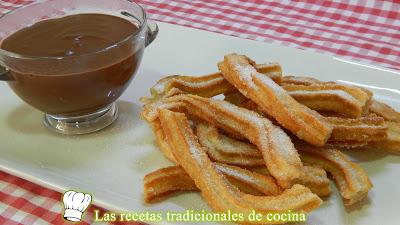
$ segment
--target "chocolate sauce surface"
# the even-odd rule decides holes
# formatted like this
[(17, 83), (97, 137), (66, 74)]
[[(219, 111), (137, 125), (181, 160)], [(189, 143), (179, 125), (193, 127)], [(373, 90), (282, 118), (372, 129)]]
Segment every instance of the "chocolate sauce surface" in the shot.
[[(103, 14), (77, 14), (55, 19), (50, 19), (38, 22), (30, 26), (13, 33), (1, 42), (0, 48), (8, 51), (26, 56), (39, 57), (39, 59), (15, 59), (12, 63), (13, 67), (9, 68), (14, 81), (8, 82), (11, 88), (27, 103), (44, 112), (56, 115), (73, 116), (90, 113), (105, 107), (115, 101), (128, 86), (140, 63), (144, 47), (143, 41), (139, 41), (131, 36), (139, 31), (138, 26), (128, 20), (115, 16)], [(62, 57), (59, 60), (47, 57)]]
[(129, 21), (116, 16), (101, 14), (77, 14), (55, 19), (51, 19), (38, 22), (30, 26), (20, 30), (7, 37), (2, 43), (1, 48), (8, 51), (28, 56), (65, 56), (95, 52), (111, 46), (124, 39), (138, 30), (138, 27)]

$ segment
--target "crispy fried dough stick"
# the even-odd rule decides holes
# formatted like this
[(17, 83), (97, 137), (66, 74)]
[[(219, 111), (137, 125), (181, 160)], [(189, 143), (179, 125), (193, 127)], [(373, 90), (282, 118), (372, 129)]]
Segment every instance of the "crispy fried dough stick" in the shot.
[(144, 184), (144, 201), (147, 203), (151, 203), (159, 201), (177, 192), (182, 191), (196, 191), (198, 190), (195, 184), (189, 175), (179, 166), (169, 166), (171, 167), (162, 168), (152, 172), (146, 175), (143, 180)]
[(294, 98), (302, 104), (316, 111), (327, 111), (339, 113), (348, 117), (357, 118), (366, 112), (370, 103), (372, 95), (371, 92), (368, 92), (363, 89), (354, 86), (344, 85), (333, 82), (322, 82), (308, 85), (290, 84), (282, 84), (282, 87)]
[(302, 144), (296, 144), (297, 149), (301, 152), (301, 159), (307, 164), (321, 167), (330, 173), (333, 177), (341, 195), (345, 205), (351, 205), (361, 200), (367, 196), (369, 191), (372, 187), (372, 184), (364, 170), (358, 165), (350, 161), (347, 156), (338, 150), (332, 149), (318, 148), (304, 143)]
[(400, 113), (398, 112), (388, 105), (384, 103), (380, 102), (376, 100), (372, 100), (371, 105), (370, 103), (369, 110), (370, 112), (382, 117), (386, 120), (389, 121), (396, 122), (400, 123)]
[[(308, 212), (318, 207), (322, 202), (320, 198), (314, 194), (307, 188), (301, 185), (294, 185), (279, 195), (275, 196), (257, 196), (246, 194), (241, 192), (228, 181), (215, 167), (204, 150), (198, 142), (196, 137), (191, 129), (188, 121), (184, 114), (178, 113), (163, 109), (159, 109), (159, 116), (161, 124), (174, 155), (180, 165), (194, 181), (196, 185), (201, 191), (202, 195), (209, 205), (217, 212), (225, 212), (228, 210), (235, 213), (242, 213), (247, 216), (254, 209), (258, 213), (266, 214), (272, 212), (285, 212), (289, 210), (296, 211)], [(248, 220), (244, 215), (243, 224), (265, 224), (266, 221), (257, 222)], [(273, 223), (284, 223), (282, 220)]]
[(309, 188), (314, 193), (321, 197), (329, 196), (331, 194), (330, 183), (325, 170), (321, 168), (305, 165), (307, 166), (304, 166), (305, 175), (300, 178), (299, 179), (299, 183)]
[(206, 150), (210, 158), (211, 158), (215, 161), (233, 165), (244, 166), (255, 166), (266, 165), (262, 155), (254, 145), (247, 143), (235, 140), (228, 137), (219, 133), (217, 129), (213, 126), (205, 123), (199, 123), (196, 127), (196, 132), (200, 142), (202, 146), (206, 147)]
[[(297, 152), (290, 139), (282, 129), (274, 125), (267, 119), (251, 111), (238, 107), (227, 102), (218, 100), (205, 98), (193, 95), (178, 95), (163, 99), (161, 103), (154, 104), (155, 107), (174, 105), (183, 105), (188, 114), (206, 121), (224, 130), (238, 133), (242, 136), (247, 138), (250, 142), (256, 145), (262, 154), (266, 165), (274, 178), (276, 178), (280, 186), (286, 188), (291, 186), (293, 181), (300, 177), (302, 172), (302, 164)], [(154, 111), (158, 108), (151, 110), (149, 105), (149, 110), (143, 113), (142, 117), (150, 121), (156, 119)]]
[[(241, 164), (249, 164), (249, 169), (263, 174), (270, 175), (270, 174), (266, 166), (253, 166), (258, 164), (257, 159), (263, 157), (259, 151), (254, 145), (239, 141), (226, 136), (218, 132), (218, 129), (209, 124), (203, 123), (199, 123), (196, 128), (196, 132), (200, 143), (206, 147), (206, 151), (208, 151), (210, 157), (213, 158), (209, 149), (214, 149), (214, 151), (220, 153), (221, 157), (219, 158), (214, 158), (215, 161), (220, 162), (224, 162), (228, 164), (235, 164), (231, 162), (243, 162), (245, 158), (246, 162)], [(326, 196), (330, 194), (329, 181), (324, 170), (308, 166), (304, 166), (304, 172), (301, 177), (297, 179), (296, 183), (302, 184), (311, 189), (311, 191), (319, 196)], [(256, 158), (245, 157), (251, 155)]]
[[(365, 146), (370, 141), (376, 142), (380, 140), (386, 140), (388, 127), (385, 123), (383, 118), (375, 115), (372, 114), (355, 119), (350, 118), (334, 117), (324, 117), (333, 127), (331, 135), (327, 143), (331, 146), (350, 148)], [(244, 99), (245, 97), (240, 94), (235, 93), (227, 94), (227, 98), (231, 103), (232, 101), (236, 104), (247, 109), (257, 112), (264, 116), (268, 116), (263, 113), (258, 105), (256, 105), (253, 101)]]
[(384, 122), (384, 118), (374, 115), (370, 115), (356, 119), (343, 118), (335, 117), (325, 117), (333, 126), (333, 130), (330, 138), (328, 143), (343, 142), (349, 141), (364, 142), (384, 140), (387, 136), (387, 132), (388, 128)]
[(316, 112), (299, 103), (288, 94), (284, 89), (274, 82), (268, 77), (257, 72), (255, 68), (250, 63), (247, 57), (235, 54), (231, 54), (224, 57), (224, 61), (218, 64), (219, 68), (225, 79), (239, 90), (243, 95), (252, 100), (267, 114), (271, 115), (277, 122), (300, 138), (314, 145), (323, 146), (330, 136), (332, 129), (331, 125), (320, 115)]
[[(186, 93), (193, 94), (205, 97), (212, 97), (224, 93), (228, 93), (236, 90), (230, 83), (225, 80), (220, 72), (212, 74), (203, 76), (196, 77), (192, 76), (174, 75), (163, 78), (156, 83), (150, 90), (153, 99), (164, 97), (172, 89), (176, 88)], [(269, 77), (275, 81), (279, 82), (282, 75), (282, 69), (278, 63), (270, 63), (266, 64), (257, 64), (255, 67), (259, 72)], [(142, 98), (141, 101), (147, 102), (149, 98)]]
[(279, 195), (282, 191), (281, 187), (277, 184), (275, 179), (271, 176), (268, 176), (256, 173), (249, 170), (234, 166), (221, 163), (214, 163), (218, 171), (224, 174), (228, 180), (242, 191), (249, 194), (258, 195)]
[[(246, 153), (238, 155), (231, 154), (218, 151), (220, 149), (215, 149), (214, 145), (212, 142), (217, 140), (208, 139), (203, 136), (200, 137), (201, 144), (205, 147), (207, 147), (207, 152), (212, 159), (217, 162), (224, 163), (232, 165), (245, 166), (256, 166), (265, 165), (265, 162), (260, 152), (256, 149), (255, 154), (253, 151), (253, 156), (249, 155), (246, 155)], [(157, 145), (165, 157), (171, 161), (171, 162), (176, 163), (176, 161), (165, 139), (165, 135), (162, 129), (158, 118), (156, 120), (149, 122), (152, 128), (155, 135)], [(251, 144), (244, 143), (237, 141), (243, 148)], [(228, 143), (226, 143), (225, 146), (222, 146), (224, 150), (232, 149), (234, 148), (229, 148)], [(251, 150), (253, 147), (251, 145)]]
[[(198, 191), (198, 190), (194, 182), (181, 166), (171, 166), (170, 167), (162, 168), (148, 174), (144, 178), (144, 199), (146, 203), (150, 203), (159, 201), (170, 195), (180, 191)], [(282, 190), (271, 176), (267, 176), (234, 166), (227, 165), (218, 163), (214, 163), (217, 170), (223, 174), (228, 180), (231, 183), (240, 190), (246, 193), (259, 196), (265, 195), (267, 196), (280, 194)]]
[(156, 120), (149, 122), (155, 136), (156, 142), (157, 145), (165, 157), (169, 160), (174, 163), (178, 163), (177, 162), (171, 151), (171, 150), (168, 144), (165, 139), (166, 138), (161, 126), (159, 119), (157, 118)]
[[(330, 183), (325, 170), (321, 168), (307, 165), (305, 165), (304, 168), (305, 173), (303, 174), (305, 175), (300, 178), (299, 177), (298, 183), (303, 185), (307, 187), (314, 193), (321, 197), (325, 197), (330, 195), (331, 194)], [(254, 172), (266, 175), (270, 175), (269, 171), (268, 170), (265, 166), (258, 166), (254, 167), (250, 167), (246, 168)]]
[(354, 141), (356, 140), (350, 141), (336, 141), (328, 142), (328, 145), (332, 147), (345, 148), (349, 149), (356, 148), (374, 149), (379, 150), (383, 150), (389, 153), (396, 154), (400, 154), (400, 123), (384, 121), (384, 126), (387, 128), (385, 138), (377, 140)]
[(383, 150), (393, 154), (400, 154), (400, 123), (392, 122), (385, 122), (385, 123), (388, 127), (387, 134), (386, 138), (383, 140), (369, 142), (367, 145), (368, 148), (371, 148)]
[(290, 84), (307, 85), (315, 84), (323, 82), (311, 77), (295, 76), (290, 76), (284, 75), (286, 76), (281, 77), (280, 83), (281, 85)]

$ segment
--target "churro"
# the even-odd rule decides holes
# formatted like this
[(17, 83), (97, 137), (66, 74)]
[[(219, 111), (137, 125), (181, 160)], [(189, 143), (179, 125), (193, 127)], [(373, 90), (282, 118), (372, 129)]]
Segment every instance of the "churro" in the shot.
[[(182, 191), (198, 191), (198, 190), (194, 182), (181, 166), (171, 166), (170, 167), (162, 168), (152, 172), (146, 175), (143, 180), (144, 182), (144, 200), (148, 203), (159, 201), (175, 193)], [(266, 196), (279, 194), (282, 190), (276, 183), (276, 181), (270, 176), (261, 174), (244, 169), (235, 166), (231, 166), (219, 163), (214, 163), (214, 165), (218, 171), (222, 173), (228, 180), (232, 184), (245, 193), (260, 196), (264, 195)]]
[[(327, 144), (331, 146), (350, 148), (360, 147), (365, 145), (369, 142), (374, 141), (384, 140), (387, 136), (387, 130), (388, 128), (383, 118), (374, 114), (370, 114), (356, 119), (333, 116), (328, 116), (324, 117), (326, 121), (330, 123), (333, 129), (330, 137), (328, 140)], [(267, 115), (261, 111), (260, 107), (251, 100), (245, 100), (241, 95), (236, 93), (233, 93), (229, 95), (229, 100), (234, 102), (240, 106), (245, 108), (256, 112), (273, 121), (275, 121)], [(235, 100), (236, 97), (240, 100)]]
[(232, 133), (238, 133), (239, 136), (245, 137), (259, 149), (263, 156), (266, 165), (272, 174), (277, 180), (279, 185), (286, 188), (292, 186), (292, 181), (298, 178), (302, 172), (302, 164), (297, 152), (287, 134), (280, 128), (274, 125), (267, 119), (254, 112), (236, 106), (225, 101), (205, 98), (193, 95), (178, 95), (169, 98), (163, 99), (164, 104), (159, 104), (156, 106), (165, 106), (171, 103), (185, 106), (185, 110), (192, 116), (199, 118), (210, 123), (219, 128)]
[(235, 54), (231, 54), (224, 57), (224, 61), (218, 64), (218, 66), (224, 77), (227, 80), (240, 91), (243, 95), (252, 100), (267, 114), (271, 115), (281, 125), (292, 132), (301, 139), (318, 146), (323, 146), (330, 136), (332, 129), (331, 125), (320, 115), (316, 112), (299, 103), (294, 99), (281, 87), (266, 76), (257, 72), (255, 68), (251, 64), (247, 57)]
[[(218, 162), (223, 162), (229, 164), (238, 164), (242, 166), (250, 166), (251, 170), (267, 175), (271, 175), (270, 174), (266, 166), (256, 166), (259, 165), (263, 165), (258, 163), (258, 159), (262, 158), (262, 156), (258, 149), (254, 145), (236, 140), (218, 132), (218, 129), (211, 125), (206, 123), (199, 123), (196, 128), (199, 141), (203, 146), (207, 147), (206, 150), (211, 158)], [(311, 189), (311, 191), (319, 196), (326, 196), (330, 194), (329, 181), (324, 170), (308, 166), (304, 166), (304, 172), (296, 181), (297, 183), (302, 184)], [(213, 158), (209, 148), (221, 155), (219, 158)]]
[(281, 85), (290, 84), (305, 85), (309, 85), (318, 83), (322, 83), (319, 80), (311, 77), (295, 76), (290, 76), (284, 75), (286, 76), (281, 77), (280, 82)]
[(364, 114), (368, 108), (371, 98), (371, 92), (365, 90), (354, 86), (344, 85), (333, 82), (320, 82), (308, 85), (290, 84), (281, 84), (284, 89), (294, 98), (302, 104), (316, 111), (330, 111), (342, 114), (348, 117), (357, 118)]
[[(225, 80), (221, 73), (213, 73), (213, 74), (196, 77), (195, 76), (173, 75), (163, 78), (156, 83), (150, 90), (153, 99), (164, 97), (169, 93), (171, 89), (178, 89), (185, 93), (198, 95), (205, 97), (212, 97), (220, 94), (227, 93), (231, 92), (236, 90), (230, 83)], [(278, 83), (282, 74), (281, 66), (277, 63), (269, 63), (267, 64), (258, 64), (254, 67), (261, 73), (269, 77)], [(148, 101), (148, 98), (142, 98), (141, 100), (145, 102)]]
[(228, 180), (242, 191), (249, 194), (256, 195), (276, 195), (281, 194), (282, 190), (276, 182), (276, 181), (273, 177), (269, 175), (265, 175), (253, 172), (252, 171), (235, 166), (218, 163), (214, 163), (214, 164), (218, 171), (225, 175)]
[(335, 112), (353, 118), (357, 118), (366, 113), (371, 103), (373, 93), (365, 88), (343, 84), (331, 81), (325, 82), (310, 77), (290, 76), (283, 76), (280, 81), (280, 85), (289, 92), (289, 94), (301, 103), (315, 110), (325, 112)]
[(198, 190), (194, 182), (188, 174), (179, 166), (169, 166), (171, 167), (162, 168), (150, 173), (145, 176), (143, 180), (144, 184), (144, 201), (147, 203), (151, 203), (159, 201), (171, 195), (180, 191), (196, 191)]
[(206, 123), (199, 123), (196, 127), (196, 133), (199, 139), (200, 144), (205, 147), (209, 157), (215, 161), (234, 165), (243, 166), (250, 166), (265, 165), (265, 162), (263, 158), (261, 153), (252, 145), (248, 143), (243, 142), (232, 139), (224, 135), (218, 133), (218, 131), (215, 127), (210, 125)]
[(382, 102), (376, 100), (372, 100), (371, 105), (370, 103), (369, 110), (370, 112), (382, 117), (386, 120), (389, 121), (396, 122), (400, 123), (400, 113), (398, 112), (388, 105)]
[(150, 122), (150, 125), (152, 129), (155, 136), (155, 140), (157, 145), (165, 157), (172, 162), (176, 163), (176, 161), (170, 149), (168, 144), (165, 139), (165, 135), (161, 127), (161, 125), (159, 119), (157, 119), (155, 120)]
[[(308, 212), (318, 207), (322, 203), (321, 199), (307, 188), (301, 185), (295, 184), (290, 188), (275, 196), (256, 196), (247, 194), (242, 192), (234, 186), (216, 169), (203, 148), (198, 142), (185, 115), (181, 113), (177, 113), (164, 109), (159, 109), (159, 118), (163, 129), (167, 137), (167, 141), (172, 149), (173, 153), (179, 164), (193, 180), (210, 207), (219, 212), (225, 212), (229, 210), (235, 213), (240, 213), (247, 215), (254, 210), (258, 213), (264, 214), (274, 212), (286, 212), (290, 210), (298, 212)], [(251, 224), (265, 224), (266, 221), (250, 221), (244, 215), (244, 220), (240, 223)], [(282, 221), (275, 221), (272, 223), (285, 223)]]
[(325, 197), (330, 195), (331, 194), (330, 183), (325, 170), (317, 167), (306, 165), (304, 167), (304, 174), (303, 176), (299, 178), (298, 182), (303, 185), (309, 188), (314, 193), (321, 197)]
[(356, 119), (343, 118), (335, 117), (325, 117), (333, 126), (333, 130), (330, 138), (328, 143), (343, 142), (357, 142), (364, 143), (372, 141), (377, 141), (384, 140), (387, 135), (387, 131), (388, 127), (385, 123), (383, 118), (375, 115), (370, 115)]
[(326, 148), (320, 148), (303, 143), (297, 143), (296, 147), (301, 153), (301, 158), (303, 162), (310, 165), (323, 167), (322, 168), (330, 173), (335, 181), (342, 198), (345, 205), (351, 205), (361, 200), (367, 196), (369, 191), (373, 187), (365, 171), (360, 166), (355, 163), (350, 161), (347, 156), (338, 150)]
[[(331, 194), (330, 183), (325, 170), (321, 168), (313, 166), (307, 165), (304, 166), (304, 171), (303, 176), (298, 179), (297, 183), (301, 184), (307, 187), (314, 193), (321, 197), (325, 197), (330, 195)], [(254, 172), (259, 173), (265, 175), (270, 175), (270, 174), (268, 170), (265, 166), (257, 166), (253, 167), (248, 167), (248, 169)]]
[(368, 143), (366, 147), (382, 150), (395, 154), (400, 154), (400, 123), (392, 122), (385, 122), (388, 128), (387, 133), (387, 135), (385, 139), (377, 141), (372, 141)]

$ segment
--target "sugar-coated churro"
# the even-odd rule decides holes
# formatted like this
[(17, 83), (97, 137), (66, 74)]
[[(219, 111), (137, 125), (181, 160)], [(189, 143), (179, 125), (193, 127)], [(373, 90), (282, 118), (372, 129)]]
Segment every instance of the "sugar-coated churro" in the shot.
[(276, 181), (273, 177), (269, 175), (265, 175), (253, 172), (252, 171), (235, 166), (218, 163), (214, 163), (218, 171), (225, 175), (228, 180), (242, 191), (249, 194), (258, 195), (276, 195), (281, 194), (282, 190), (276, 182)]
[[(181, 113), (177, 113), (164, 109), (159, 109), (159, 117), (161, 124), (173, 153), (179, 164), (194, 181), (198, 189), (200, 189), (203, 197), (212, 208), (218, 212), (225, 212), (229, 210), (235, 213), (241, 213), (247, 215), (254, 210), (258, 213), (266, 214), (272, 212), (286, 212), (290, 210), (298, 212), (308, 212), (318, 207), (321, 203), (321, 199), (307, 188), (301, 185), (294, 185), (280, 194), (275, 196), (256, 196), (247, 194), (240, 191), (227, 180), (222, 173), (219, 172), (208, 157), (205, 151), (198, 142), (185, 115)], [(265, 224), (266, 220), (260, 221), (251, 221), (244, 216), (243, 224)], [(272, 223), (285, 223), (282, 221), (275, 221)]]
[(315, 110), (322, 112), (335, 112), (349, 117), (356, 118), (366, 113), (372, 101), (372, 92), (364, 88), (330, 81), (324, 82), (311, 77), (291, 76), (282, 76), (279, 84), (285, 89), (297, 100)]
[(387, 135), (385, 139), (377, 141), (372, 141), (367, 144), (366, 147), (381, 150), (387, 151), (387, 152), (395, 154), (400, 154), (400, 123), (392, 122), (386, 122), (384, 123), (388, 126)]
[[(302, 174), (302, 163), (289, 137), (285, 134), (283, 130), (273, 124), (267, 119), (262, 117), (256, 113), (236, 106), (225, 101), (205, 98), (193, 95), (179, 95), (164, 99), (164, 102), (176, 104), (185, 106), (185, 110), (192, 116), (199, 118), (212, 124), (215, 126), (232, 133), (237, 133), (246, 138), (258, 148), (262, 154), (266, 165), (271, 173), (282, 187), (290, 187), (293, 180), (297, 179)], [(161, 107), (169, 104), (157, 104)]]
[[(152, 172), (146, 175), (143, 180), (144, 182), (144, 198), (145, 202), (150, 203), (162, 200), (163, 199), (168, 196), (181, 191), (198, 191), (198, 190), (194, 182), (181, 166), (171, 166), (170, 167), (162, 168)], [(214, 164), (218, 171), (222, 173), (228, 180), (232, 184), (238, 188), (239, 190), (249, 194), (260, 196), (264, 195), (266, 196), (279, 194), (282, 190), (276, 183), (276, 181), (270, 176), (261, 174), (237, 167), (218, 163), (214, 163)]]
[(169, 166), (171, 167), (162, 168), (152, 172), (146, 175), (143, 180), (144, 184), (144, 201), (147, 203), (151, 203), (159, 201), (165, 198), (174, 193), (181, 191), (196, 191), (198, 190), (194, 182), (188, 174), (179, 166)]
[(289, 84), (282, 84), (282, 87), (294, 98), (301, 103), (317, 111), (330, 111), (342, 114), (352, 118), (357, 118), (365, 113), (370, 103), (371, 97), (371, 93), (355, 86), (344, 85), (333, 82), (321, 82), (309, 85)]
[(305, 85), (309, 85), (318, 83), (322, 82), (317, 79), (311, 77), (295, 76), (290, 76), (286, 75), (282, 77), (281, 76), (280, 83), (281, 85), (290, 84)]
[[(221, 73), (213, 73), (213, 74), (196, 77), (195, 76), (173, 75), (165, 77), (158, 81), (150, 90), (153, 99), (164, 97), (169, 93), (171, 89), (178, 89), (185, 93), (198, 95), (205, 97), (212, 97), (224, 93), (228, 93), (236, 90), (230, 83), (225, 80)], [(261, 73), (269, 77), (275, 81), (279, 82), (282, 75), (282, 71), (280, 65), (277, 63), (268, 63), (264, 64), (258, 64), (254, 67)], [(146, 102), (150, 98), (142, 98), (142, 101)]]
[(288, 94), (284, 89), (274, 82), (268, 77), (259, 73), (251, 64), (248, 58), (244, 56), (235, 54), (231, 54), (224, 57), (224, 61), (219, 63), (218, 66), (225, 79), (239, 90), (243, 95), (252, 100), (267, 114), (271, 115), (281, 125), (292, 132), (300, 138), (314, 145), (321, 146), (325, 144), (329, 137), (332, 130), (331, 125), (320, 115), (316, 112), (299, 103)]
[[(314, 193), (321, 197), (325, 197), (330, 195), (331, 194), (330, 183), (325, 170), (321, 168), (313, 166), (307, 165), (304, 166), (304, 171), (303, 176), (298, 179), (297, 183), (301, 184), (307, 187)], [(248, 169), (257, 173), (268, 175), (270, 174), (268, 170), (265, 166), (257, 166), (253, 167), (248, 167)]]
[(199, 123), (196, 127), (196, 132), (200, 143), (205, 147), (209, 157), (218, 162), (241, 166), (250, 166), (265, 165), (265, 162), (263, 158), (261, 153), (253, 145), (232, 139), (224, 135), (218, 133), (218, 131), (215, 127), (205, 123)]
[(372, 187), (372, 183), (363, 169), (355, 163), (350, 161), (347, 156), (338, 150), (334, 149), (316, 147), (303, 143), (297, 143), (296, 146), (299, 151), (301, 151), (301, 159), (307, 164), (321, 167), (327, 171), (332, 175), (341, 194), (345, 205), (351, 205), (361, 200), (367, 196), (369, 191)]
[(333, 126), (333, 130), (330, 138), (328, 142), (332, 143), (339, 142), (364, 142), (384, 140), (387, 135), (387, 131), (388, 127), (385, 123), (383, 118), (375, 115), (370, 115), (355, 119), (344, 118), (334, 117), (327, 117), (327, 119)]
[(389, 121), (396, 122), (400, 123), (400, 113), (398, 112), (388, 105), (382, 102), (376, 100), (372, 100), (371, 105), (370, 103), (369, 110), (370, 112), (382, 117), (386, 120)]
[[(383, 118), (374, 114), (370, 114), (356, 119), (333, 116), (328, 116), (324, 117), (331, 125), (333, 127), (331, 135), (327, 142), (329, 146), (334, 146), (350, 148), (358, 147), (366, 145), (368, 142), (375, 141), (384, 140), (387, 135), (387, 130), (388, 128)], [(257, 112), (273, 121), (273, 119), (261, 111), (260, 107), (251, 100), (246, 100), (242, 98), (246, 98), (237, 93), (233, 93), (226, 96), (229, 96), (229, 100), (240, 106), (253, 111)]]
[(305, 172), (303, 176), (299, 178), (299, 183), (309, 188), (314, 193), (321, 197), (329, 196), (331, 194), (330, 183), (325, 170), (321, 168), (320, 168), (307, 165), (303, 167)]
[(165, 135), (161, 127), (161, 125), (159, 120), (157, 117), (157, 119), (150, 122), (154, 135), (155, 133), (155, 138), (157, 145), (165, 157), (172, 162), (176, 163), (175, 157), (174, 157), (168, 144), (165, 139)]
[[(220, 154), (221, 158), (214, 158), (215, 161), (230, 164), (238, 164), (242, 166), (251, 166), (252, 170), (258, 170), (257, 172), (270, 175), (270, 174), (266, 166), (256, 166), (263, 164), (259, 164), (257, 159), (263, 158), (258, 149), (254, 145), (233, 139), (218, 132), (218, 129), (211, 125), (206, 123), (199, 123), (196, 128), (199, 141), (203, 146), (207, 147), (206, 149), (211, 159), (213, 156), (209, 153), (211, 148), (212, 150)], [(329, 181), (324, 170), (308, 166), (304, 166), (304, 172), (296, 181), (297, 183), (302, 184), (311, 189), (311, 191), (319, 196), (326, 196), (330, 194)]]

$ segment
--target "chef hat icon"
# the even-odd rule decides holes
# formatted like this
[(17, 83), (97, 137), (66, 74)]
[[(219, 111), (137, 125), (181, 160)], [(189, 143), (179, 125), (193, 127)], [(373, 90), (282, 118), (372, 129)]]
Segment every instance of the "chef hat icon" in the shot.
[(72, 190), (66, 192), (63, 197), (64, 207), (65, 209), (64, 214), (64, 218), (67, 220), (75, 222), (81, 221), (81, 218), (83, 213), (87, 208), (91, 202), (92, 198), (91, 195), (79, 192), (73, 191)]

